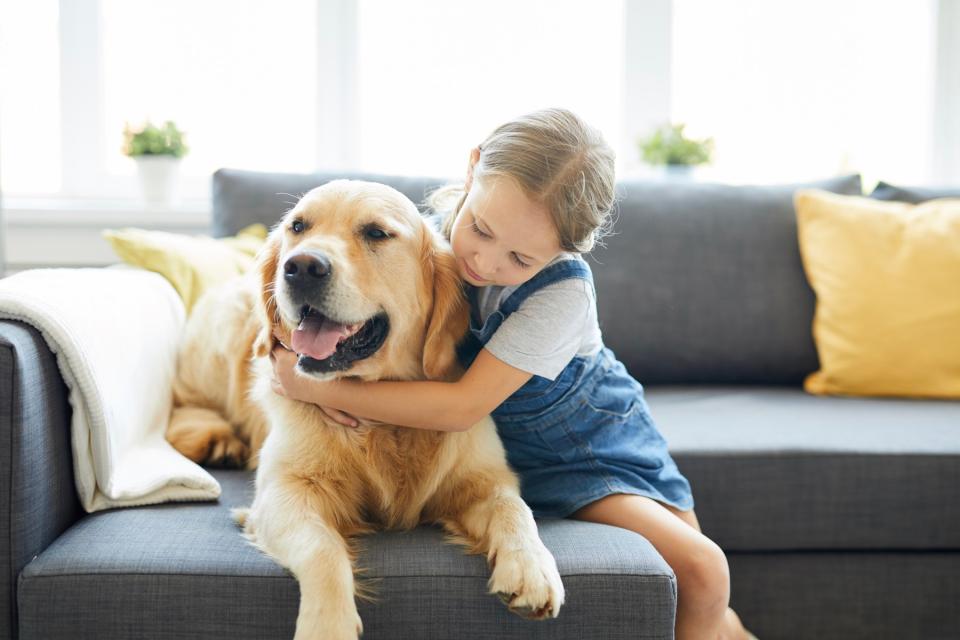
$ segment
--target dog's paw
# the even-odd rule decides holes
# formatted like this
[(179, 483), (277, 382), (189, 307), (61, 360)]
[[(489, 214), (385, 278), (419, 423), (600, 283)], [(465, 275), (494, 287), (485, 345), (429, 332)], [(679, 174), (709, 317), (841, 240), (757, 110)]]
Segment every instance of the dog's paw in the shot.
[(233, 426), (216, 411), (202, 407), (184, 406), (174, 408), (170, 418), (170, 423), (166, 432), (166, 438), (175, 449), (194, 462), (215, 466), (236, 467), (241, 468), (245, 466), (250, 456), (249, 446), (238, 436)]
[(235, 508), (230, 510), (234, 522), (241, 528), (241, 535), (249, 542), (255, 546), (259, 547), (253, 524), (253, 520), (250, 516), (251, 508)]
[(294, 640), (358, 640), (363, 631), (361, 619), (355, 608), (351, 606), (350, 611), (334, 612), (330, 611), (325, 615), (314, 616), (302, 611), (298, 618)]
[(221, 466), (227, 468), (244, 468), (250, 456), (250, 450), (247, 444), (239, 438), (231, 434), (230, 436), (221, 438), (211, 439), (209, 451), (205, 463), (211, 466)]
[(231, 515), (236, 524), (241, 527), (245, 527), (250, 510), (249, 508), (232, 508), (231, 511)]
[(489, 583), (490, 592), (497, 595), (508, 607), (514, 613), (528, 619), (543, 619), (557, 616), (564, 599), (564, 588), (554, 558), (542, 544), (538, 548), (514, 550), (510, 551), (500, 550), (493, 561), (493, 569)]

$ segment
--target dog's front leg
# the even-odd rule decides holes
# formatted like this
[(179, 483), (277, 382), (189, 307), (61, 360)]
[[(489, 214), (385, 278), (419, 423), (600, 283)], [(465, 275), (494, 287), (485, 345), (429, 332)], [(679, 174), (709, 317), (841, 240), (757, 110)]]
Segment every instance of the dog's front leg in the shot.
[[(528, 618), (539, 619), (557, 616), (564, 599), (564, 588), (553, 556), (541, 541), (531, 510), (521, 498), (517, 489), (509, 483), (491, 481), (486, 490), (481, 491), (478, 499), (467, 502), (464, 509), (453, 517), (444, 519), (445, 526), (454, 534), (466, 538), (479, 551), (486, 552), (492, 571), (488, 584), (490, 593), (498, 595), (513, 612)], [(479, 484), (476, 476), (461, 489), (468, 495), (476, 493)], [(509, 472), (492, 473), (495, 478)]]
[[(250, 538), (262, 549), (291, 571), (298, 580), (300, 588), (300, 604), (296, 627), (295, 640), (356, 640), (363, 629), (354, 598), (354, 575), (346, 541), (340, 533), (312, 509), (300, 492), (268, 491), (258, 496), (246, 519), (244, 528)], [(272, 507), (283, 504), (282, 509)]]

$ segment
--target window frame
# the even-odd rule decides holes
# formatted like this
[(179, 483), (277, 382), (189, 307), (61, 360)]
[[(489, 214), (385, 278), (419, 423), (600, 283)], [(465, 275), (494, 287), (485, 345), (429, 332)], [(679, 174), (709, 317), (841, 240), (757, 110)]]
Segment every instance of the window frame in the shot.
[[(101, 24), (101, 5), (99, 0), (59, 0), (60, 86), (60, 117), (61, 133), (61, 191), (41, 199), (136, 199), (139, 193), (136, 176), (114, 176), (109, 174), (102, 160), (110, 132), (106, 130), (103, 88)], [(317, 70), (316, 86), (335, 87), (338, 91), (317, 91), (318, 108), (316, 114), (315, 166), (317, 170), (332, 169), (349, 171), (356, 168), (357, 125), (354, 115), (356, 111), (356, 40), (357, 14), (354, 0), (316, 0)], [(182, 175), (180, 189), (186, 201), (208, 200), (209, 178)]]
[[(134, 199), (139, 195), (135, 176), (110, 176), (102, 160), (109, 139), (104, 120), (100, 0), (59, 0), (61, 165), (61, 191), (39, 199)], [(624, 0), (625, 75), (620, 100), (622, 107), (623, 138), (615, 144), (625, 175), (643, 174), (645, 169), (636, 154), (635, 140), (651, 127), (670, 118), (672, 15), (672, 0)], [(317, 134), (314, 142), (316, 170), (354, 171), (358, 169), (357, 84), (357, 8), (354, 0), (317, 0), (317, 85), (338, 90), (317, 92)], [(960, 29), (960, 7), (948, 0), (926, 0), (936, 7), (931, 36), (936, 48), (935, 110), (930, 182), (950, 183), (960, 178), (960, 125), (953, 117), (960, 105), (960, 39), (948, 37)], [(180, 185), (186, 201), (207, 200), (209, 178), (184, 176)]]

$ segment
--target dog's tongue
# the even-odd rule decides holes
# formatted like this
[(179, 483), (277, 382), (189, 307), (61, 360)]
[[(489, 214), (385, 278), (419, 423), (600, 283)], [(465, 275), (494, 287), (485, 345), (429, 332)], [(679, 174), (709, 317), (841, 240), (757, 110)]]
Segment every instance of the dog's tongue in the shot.
[(306, 355), (317, 360), (324, 360), (333, 354), (341, 338), (351, 334), (349, 326), (334, 322), (322, 316), (308, 315), (302, 321), (299, 326), (292, 334), (292, 350), (298, 354)]

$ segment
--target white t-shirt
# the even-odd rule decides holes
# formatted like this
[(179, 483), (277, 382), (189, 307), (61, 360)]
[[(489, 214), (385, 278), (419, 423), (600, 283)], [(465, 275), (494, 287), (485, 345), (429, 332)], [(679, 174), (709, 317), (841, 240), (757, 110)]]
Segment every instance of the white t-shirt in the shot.
[[(600, 351), (603, 346), (597, 315), (595, 295), (591, 283), (579, 277), (570, 277), (545, 286), (533, 293), (520, 304), (519, 308), (507, 317), (486, 344), (485, 348), (502, 361), (524, 371), (552, 380), (558, 375), (575, 356), (591, 356)], [(476, 294), (481, 325), (519, 286), (490, 286), (477, 288)], [(546, 266), (565, 260), (577, 260), (586, 264), (578, 254), (563, 253)]]

